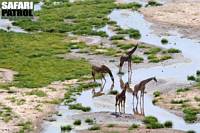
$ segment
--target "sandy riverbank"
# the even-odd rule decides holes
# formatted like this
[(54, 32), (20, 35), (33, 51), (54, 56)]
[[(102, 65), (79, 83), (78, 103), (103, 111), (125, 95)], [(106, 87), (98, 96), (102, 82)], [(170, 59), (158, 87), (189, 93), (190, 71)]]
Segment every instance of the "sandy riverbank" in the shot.
[(168, 30), (176, 29), (181, 33), (186, 36), (193, 38), (199, 39), (200, 37), (199, 26), (200, 28), (200, 11), (199, 13), (200, 5), (200, 1), (196, 0), (186, 0), (184, 1), (176, 0), (165, 4), (163, 6), (153, 7), (144, 8), (140, 9), (140, 10), (147, 20), (151, 22), (156, 24), (157, 25), (153, 25), (155, 32), (157, 32), (160, 34), (162, 34), (164, 29), (165, 33), (166, 32), (170, 31)]

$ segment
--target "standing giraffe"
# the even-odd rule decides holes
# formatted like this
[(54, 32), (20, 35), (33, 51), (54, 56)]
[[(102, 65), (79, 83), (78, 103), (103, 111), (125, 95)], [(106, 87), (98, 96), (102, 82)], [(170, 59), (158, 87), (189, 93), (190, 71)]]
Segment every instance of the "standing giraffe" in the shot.
[(129, 87), (129, 83), (127, 82), (124, 87), (121, 93), (117, 94), (116, 97), (115, 110), (116, 113), (117, 111), (117, 106), (118, 104), (119, 112), (121, 112), (120, 109), (120, 105), (122, 109), (123, 106), (124, 110), (124, 114), (125, 112), (125, 107), (126, 95), (126, 91)]
[(130, 72), (131, 71), (132, 73), (131, 62), (132, 55), (136, 50), (138, 46), (138, 43), (134, 48), (127, 53), (126, 54), (125, 56), (121, 56), (120, 59), (119, 69), (119, 73), (121, 73), (121, 71), (122, 67), (125, 62), (128, 62), (128, 72)]
[(138, 84), (137, 83), (134, 87), (133, 96), (133, 106), (134, 104), (134, 97), (135, 95), (137, 100), (137, 104), (136, 107), (138, 104), (138, 92), (141, 91), (140, 96), (140, 101), (141, 103), (141, 98), (143, 98), (143, 104), (144, 102), (144, 93), (146, 86), (146, 84), (150, 82), (152, 80), (154, 80), (156, 83), (157, 81), (156, 77), (152, 77), (147, 79), (146, 79), (142, 81)]
[[(106, 81), (105, 76), (104, 78), (104, 74), (108, 73), (110, 76), (113, 83), (114, 85), (114, 79), (113, 75), (111, 71), (107, 66), (103, 65), (100, 66), (100, 67), (93, 65), (92, 66), (92, 75), (95, 83), (96, 81), (95, 77), (96, 73), (100, 73), (105, 82), (102, 88), (104, 88)], [(101, 80), (101, 81), (103, 85), (102, 78)]]

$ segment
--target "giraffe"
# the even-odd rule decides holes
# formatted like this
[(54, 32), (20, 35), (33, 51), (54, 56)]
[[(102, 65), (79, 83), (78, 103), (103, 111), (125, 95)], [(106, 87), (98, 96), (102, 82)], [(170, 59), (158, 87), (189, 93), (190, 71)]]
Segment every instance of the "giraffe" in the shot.
[(156, 82), (157, 82), (157, 81), (156, 77), (153, 77), (146, 79), (142, 81), (138, 84), (137, 83), (134, 87), (133, 94), (133, 106), (134, 104), (134, 97), (135, 95), (137, 100), (137, 104), (136, 107), (138, 104), (138, 92), (141, 91), (140, 96), (140, 103), (141, 101), (141, 97), (143, 100), (143, 104), (144, 102), (144, 93), (146, 86), (146, 84), (153, 80)]
[[(96, 73), (100, 73), (105, 82), (102, 88), (104, 88), (106, 81), (105, 76), (104, 78), (104, 74), (108, 73), (110, 76), (114, 86), (114, 78), (112, 73), (110, 69), (105, 65), (101, 65), (100, 67), (98, 66), (92, 65), (92, 75), (95, 83), (96, 81), (95, 77)], [(101, 81), (103, 85), (102, 78), (101, 80)]]
[(115, 108), (115, 112), (117, 112), (117, 105), (119, 108), (119, 112), (121, 112), (120, 109), (120, 105), (122, 109), (123, 106), (124, 110), (124, 114), (125, 112), (125, 107), (126, 95), (126, 91), (129, 87), (129, 83), (127, 82), (124, 87), (121, 93), (117, 94), (116, 97)]
[(132, 73), (131, 62), (132, 55), (136, 50), (138, 46), (138, 43), (134, 48), (127, 53), (126, 54), (126, 55), (121, 56), (120, 59), (119, 69), (119, 73), (121, 73), (121, 71), (122, 67), (125, 62), (128, 62), (128, 72), (130, 72), (131, 71)]

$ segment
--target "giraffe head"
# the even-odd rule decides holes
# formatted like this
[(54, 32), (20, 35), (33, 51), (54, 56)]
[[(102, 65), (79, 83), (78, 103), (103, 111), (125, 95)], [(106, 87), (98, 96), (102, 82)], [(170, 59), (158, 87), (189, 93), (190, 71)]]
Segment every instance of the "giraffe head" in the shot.
[(128, 81), (127, 83), (126, 81), (124, 89), (126, 90), (130, 88)]
[(153, 80), (156, 82), (158, 82), (156, 78), (157, 77), (153, 77)]

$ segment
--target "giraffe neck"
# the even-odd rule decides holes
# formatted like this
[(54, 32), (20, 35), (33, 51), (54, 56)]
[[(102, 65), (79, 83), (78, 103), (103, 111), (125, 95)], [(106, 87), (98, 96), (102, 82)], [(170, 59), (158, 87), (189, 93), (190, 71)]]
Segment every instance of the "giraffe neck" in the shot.
[(142, 81), (141, 84), (145, 85), (149, 82), (154, 79), (153, 76), (152, 78), (148, 78), (148, 79)]

